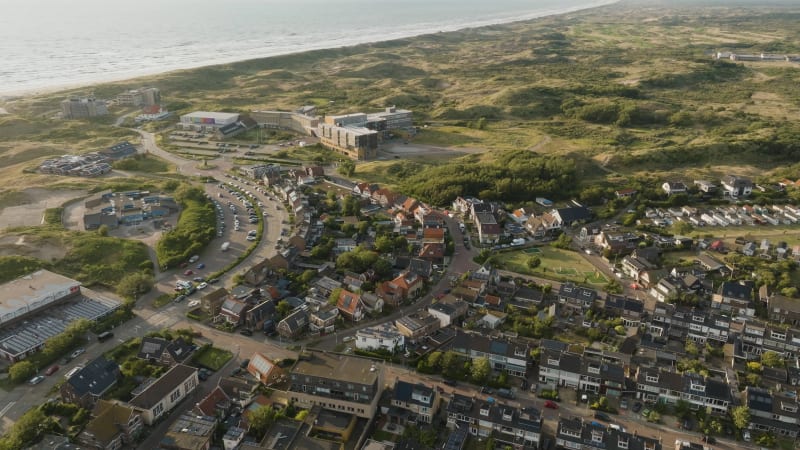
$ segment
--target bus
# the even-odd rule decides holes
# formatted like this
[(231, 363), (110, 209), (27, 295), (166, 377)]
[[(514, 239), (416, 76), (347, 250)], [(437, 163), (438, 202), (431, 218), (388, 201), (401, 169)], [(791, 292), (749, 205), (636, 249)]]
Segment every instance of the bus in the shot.
[(103, 342), (113, 337), (114, 336), (113, 332), (107, 331), (106, 332), (100, 333), (97, 337), (97, 338), (99, 342)]

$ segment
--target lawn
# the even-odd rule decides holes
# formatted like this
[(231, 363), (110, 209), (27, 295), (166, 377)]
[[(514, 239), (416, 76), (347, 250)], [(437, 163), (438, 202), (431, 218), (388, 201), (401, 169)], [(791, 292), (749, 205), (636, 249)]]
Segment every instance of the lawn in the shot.
[(497, 263), (499, 268), (522, 274), (531, 275), (563, 281), (572, 281), (578, 283), (606, 284), (608, 280), (600, 274), (596, 274), (594, 267), (576, 252), (545, 246), (537, 248), (541, 251), (535, 255), (541, 260), (541, 264), (533, 270), (526, 264), (531, 257), (531, 249), (510, 251), (499, 253), (493, 256), (493, 260)]
[(192, 358), (195, 363), (214, 371), (221, 369), (233, 356), (233, 355), (230, 351), (213, 347), (209, 345), (198, 350)]

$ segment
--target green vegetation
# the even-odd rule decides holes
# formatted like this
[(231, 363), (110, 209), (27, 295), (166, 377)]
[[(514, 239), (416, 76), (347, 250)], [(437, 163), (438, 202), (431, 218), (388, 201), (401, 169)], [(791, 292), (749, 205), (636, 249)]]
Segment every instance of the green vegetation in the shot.
[(197, 350), (192, 357), (192, 361), (197, 364), (213, 371), (216, 371), (222, 368), (234, 355), (229, 351), (213, 347), (208, 343)]
[(44, 217), (44, 223), (48, 225), (62, 225), (62, 216), (64, 211), (64, 207), (57, 207), (55, 208), (49, 208), (45, 210)]
[(182, 211), (176, 227), (161, 238), (158, 242), (156, 247), (159, 263), (164, 269), (174, 267), (187, 260), (193, 255), (200, 252), (215, 236), (216, 228), (213, 204), (205, 196), (204, 192), (201, 188), (183, 184), (175, 193), (175, 199), (182, 205)]
[(30, 257), (13, 255), (15, 256), (0, 256), (0, 282), (4, 283), (18, 278), (22, 276), (42, 268), (45, 264), (44, 262), (38, 259)]
[(164, 160), (150, 155), (137, 154), (133, 156), (113, 163), (113, 169), (129, 171), (133, 171), (151, 173), (161, 173), (169, 171), (170, 167)]
[[(608, 280), (596, 273), (594, 267), (578, 254), (572, 251), (559, 249), (551, 246), (539, 247), (541, 252), (532, 257), (523, 250), (506, 251), (494, 253), (491, 257), (491, 261), (497, 268), (523, 274), (543, 276), (549, 279), (568, 281), (585, 284), (605, 284)], [(531, 266), (529, 261), (533, 258), (538, 258), (538, 265)]]

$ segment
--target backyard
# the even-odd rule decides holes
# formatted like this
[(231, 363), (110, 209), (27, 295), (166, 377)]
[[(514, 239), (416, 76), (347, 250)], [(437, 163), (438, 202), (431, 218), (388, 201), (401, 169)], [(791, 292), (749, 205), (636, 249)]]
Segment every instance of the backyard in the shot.
[(233, 356), (231, 352), (226, 350), (213, 347), (209, 344), (207, 344), (199, 349), (192, 358), (193, 362), (212, 371), (219, 371)]

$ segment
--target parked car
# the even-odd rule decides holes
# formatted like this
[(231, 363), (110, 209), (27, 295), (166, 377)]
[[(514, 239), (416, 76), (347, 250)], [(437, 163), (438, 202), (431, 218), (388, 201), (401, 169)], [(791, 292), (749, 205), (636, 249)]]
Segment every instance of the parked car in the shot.
[(189, 276), (193, 275), (194, 272), (191, 270), (186, 270), (184, 273), (185, 276)]
[(635, 402), (632, 408), (633, 412), (638, 412), (641, 410), (642, 406), (643, 405), (639, 402)]
[(202, 282), (196, 287), (199, 289), (204, 289), (209, 285), (206, 282)]
[(61, 366), (57, 365), (52, 365), (54, 366), (50, 366), (45, 372), (45, 375), (49, 376), (53, 374), (59, 370)]
[(197, 282), (201, 282), (204, 281), (203, 277), (195, 277), (194, 276), (193, 281)]
[(449, 386), (455, 386), (457, 385), (457, 381), (449, 379), (445, 379), (444, 381), (443, 379), (443, 383)]
[(176, 297), (175, 297), (174, 301), (175, 303), (179, 303), (185, 300), (186, 300), (187, 296), (185, 295), (180, 295)]
[(203, 269), (205, 268), (205, 264), (203, 263), (201, 263), (196, 266), (196, 269)]
[(551, 400), (546, 400), (544, 403), (544, 407), (546, 408), (553, 409), (558, 409), (558, 404)]
[(250, 329), (246, 329), (246, 328), (239, 331), (240, 334), (246, 336), (252, 336), (253, 333), (252, 332)]
[(601, 412), (595, 412), (594, 417), (595, 419), (600, 420), (607, 422), (611, 422), (611, 418), (608, 414)]
[(71, 353), (70, 357), (74, 359), (75, 358), (76, 358), (82, 354), (86, 351), (84, 348), (78, 348)]
[(217, 278), (212, 278), (208, 280), (207, 283), (211, 284), (215, 284), (215, 283), (219, 282), (219, 279)]
[(29, 380), (27, 384), (34, 385), (41, 383), (45, 378), (45, 377), (41, 375), (37, 375)]

